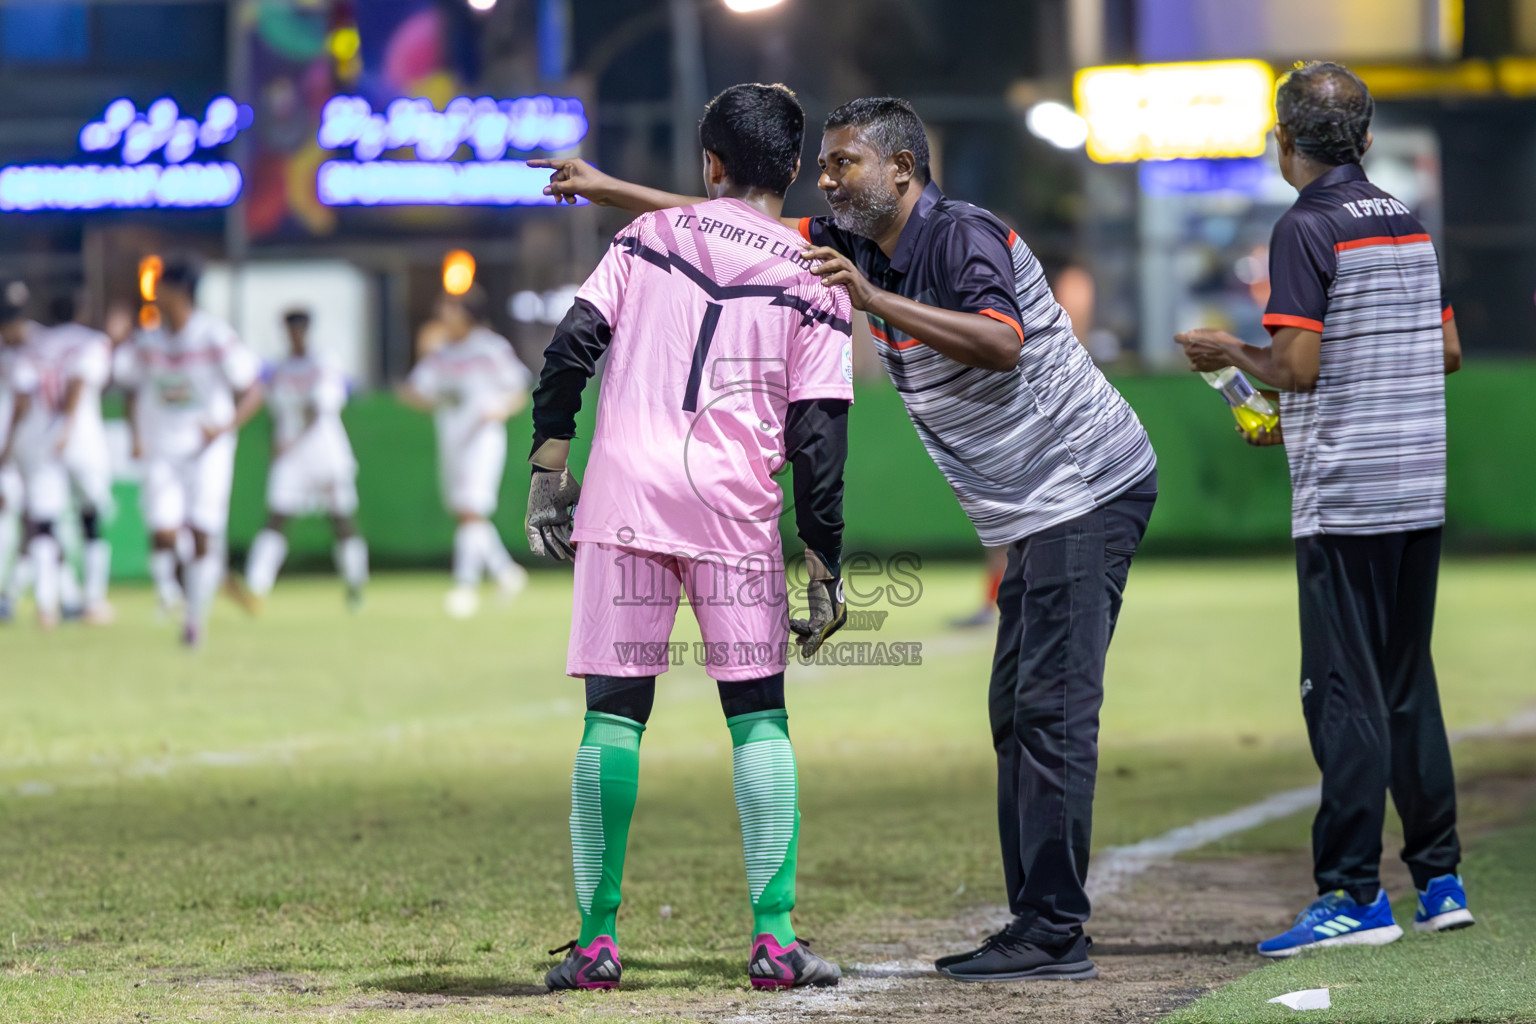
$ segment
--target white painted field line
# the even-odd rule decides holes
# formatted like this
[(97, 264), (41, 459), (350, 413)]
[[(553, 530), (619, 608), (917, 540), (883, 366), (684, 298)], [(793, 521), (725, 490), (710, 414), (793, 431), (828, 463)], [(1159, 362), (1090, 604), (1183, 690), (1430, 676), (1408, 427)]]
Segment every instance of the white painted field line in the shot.
[[(1316, 806), (1320, 798), (1320, 785), (1314, 784), (1277, 793), (1257, 802), (1222, 815), (1201, 820), (1131, 845), (1107, 848), (1095, 856), (1086, 888), (1091, 898), (1096, 900), (1118, 891), (1130, 880), (1155, 865), (1229, 837)], [(1484, 724), (1450, 732), (1450, 741), (1454, 744), (1466, 739), (1506, 737), (1536, 733), (1536, 707), (1520, 713), (1501, 723)]]
[(1228, 837), (1316, 806), (1320, 797), (1320, 785), (1314, 784), (1281, 792), (1237, 810), (1193, 823), (1131, 845), (1107, 848), (1094, 857), (1086, 888), (1090, 897), (1095, 900), (1118, 891), (1125, 883), (1154, 865)]

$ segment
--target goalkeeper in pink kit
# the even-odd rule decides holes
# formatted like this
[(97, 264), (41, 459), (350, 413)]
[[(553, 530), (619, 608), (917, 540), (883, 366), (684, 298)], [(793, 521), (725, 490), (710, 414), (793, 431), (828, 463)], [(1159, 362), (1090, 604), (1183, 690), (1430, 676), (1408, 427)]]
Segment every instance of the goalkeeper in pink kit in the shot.
[[(712, 100), (700, 124), (708, 202), (642, 215), (618, 235), (554, 336), (534, 397), (533, 477), (527, 526), (534, 551), (575, 562), (574, 603), (567, 672), (585, 680), (588, 711), (573, 773), (571, 831), (580, 934), (545, 980), (550, 989), (614, 988), (622, 974), (615, 933), (627, 836), (637, 790), (640, 741), (654, 701), (655, 681), (681, 651), (667, 645), (680, 598), (685, 594), (701, 627), (705, 669), (716, 680), (729, 732), (753, 920), (747, 976), (759, 989), (836, 984), (841, 973), (797, 940), (791, 922), (799, 832), (797, 778), (784, 701), (784, 672), (791, 629), (808, 656), (846, 620), (839, 573), (847, 413), (852, 400), (850, 303), (845, 290), (824, 288), (801, 257), (803, 240), (779, 222), (784, 194), (798, 172), (805, 116), (792, 93), (780, 86), (740, 85)], [(783, 496), (774, 475), (793, 464), (796, 519), (808, 571), (809, 618), (790, 621), (778, 522)], [(583, 390), (605, 351), (607, 358), (583, 492), (565, 466)]]

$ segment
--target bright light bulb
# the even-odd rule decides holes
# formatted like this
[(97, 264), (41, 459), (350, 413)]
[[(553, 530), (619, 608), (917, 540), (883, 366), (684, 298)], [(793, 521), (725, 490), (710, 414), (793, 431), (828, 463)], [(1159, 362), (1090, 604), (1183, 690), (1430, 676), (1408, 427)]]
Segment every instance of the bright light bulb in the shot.
[(1080, 148), (1086, 143), (1089, 132), (1087, 121), (1064, 104), (1053, 101), (1044, 101), (1030, 108), (1026, 115), (1026, 125), (1031, 133), (1058, 148), (1065, 150)]
[(448, 294), (456, 296), (464, 295), (473, 286), (476, 268), (476, 263), (472, 255), (462, 250), (455, 250), (448, 253), (444, 259), (442, 275), (444, 289)]
[(163, 263), (160, 257), (156, 255), (151, 255), (141, 260), (139, 266), (139, 288), (142, 300), (147, 303), (152, 303), (156, 301), (157, 284), (163, 269)]
[(735, 13), (751, 13), (779, 6), (784, 0), (722, 0), (727, 9)]
[(487, 12), (495, 7), (497, 0), (468, 0), (469, 6), (477, 11), (483, 12)]

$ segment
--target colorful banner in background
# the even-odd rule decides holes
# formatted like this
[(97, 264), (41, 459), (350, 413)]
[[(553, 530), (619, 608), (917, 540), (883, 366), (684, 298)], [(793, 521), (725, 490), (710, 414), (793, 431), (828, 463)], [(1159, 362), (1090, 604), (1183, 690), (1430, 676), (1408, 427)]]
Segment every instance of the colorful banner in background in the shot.
[(252, 160), (247, 205), (247, 230), (256, 242), (329, 235), (339, 224), (334, 209), (319, 199), (316, 186), (321, 167), (332, 155), (319, 145), (318, 136), (327, 103), (338, 95), (359, 96), (378, 110), (401, 97), (426, 99), (440, 110), (479, 76), (478, 55), (467, 7), (424, 0), (335, 0), (329, 3), (298, 4), (290, 0), (261, 0), (255, 6), (249, 39), (258, 128)]

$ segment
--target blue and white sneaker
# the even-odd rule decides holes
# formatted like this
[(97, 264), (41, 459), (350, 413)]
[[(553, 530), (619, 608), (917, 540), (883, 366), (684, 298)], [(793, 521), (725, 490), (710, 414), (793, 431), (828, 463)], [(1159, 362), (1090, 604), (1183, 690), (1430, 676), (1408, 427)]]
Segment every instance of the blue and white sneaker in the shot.
[(1422, 932), (1438, 932), (1468, 927), (1476, 923), (1470, 912), (1461, 878), (1457, 875), (1447, 874), (1430, 880), (1428, 888), (1418, 893), (1418, 906), (1414, 920), (1414, 930)]
[(1357, 904), (1344, 890), (1337, 890), (1321, 897), (1298, 915), (1295, 925), (1286, 932), (1260, 943), (1257, 947), (1258, 953), (1266, 957), (1281, 958), (1292, 956), (1305, 949), (1352, 945), (1386, 945), (1400, 938), (1404, 932), (1394, 921), (1389, 900), (1384, 890), (1379, 891), (1375, 901), (1368, 905)]

